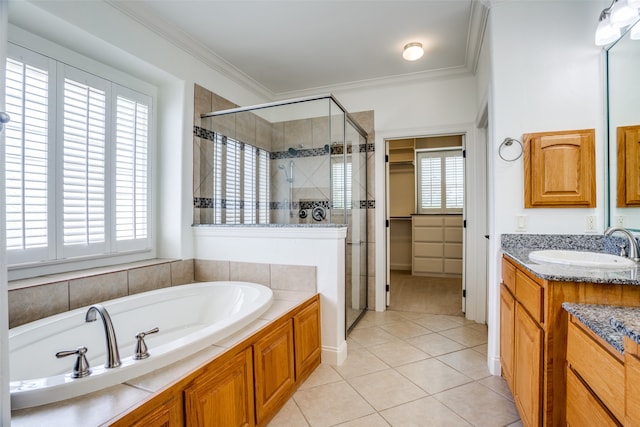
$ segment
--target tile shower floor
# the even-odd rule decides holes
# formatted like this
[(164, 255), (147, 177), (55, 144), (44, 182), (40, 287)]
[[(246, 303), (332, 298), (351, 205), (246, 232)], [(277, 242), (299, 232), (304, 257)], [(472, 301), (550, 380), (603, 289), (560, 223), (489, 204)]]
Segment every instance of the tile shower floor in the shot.
[(397, 311), (374, 312), (370, 310), (348, 336), (348, 357), (344, 364), (337, 367), (321, 364), (270, 423), (268, 427), (342, 426), (522, 426), (506, 382), (500, 377), (489, 375), (486, 356), (487, 328), (458, 316)]

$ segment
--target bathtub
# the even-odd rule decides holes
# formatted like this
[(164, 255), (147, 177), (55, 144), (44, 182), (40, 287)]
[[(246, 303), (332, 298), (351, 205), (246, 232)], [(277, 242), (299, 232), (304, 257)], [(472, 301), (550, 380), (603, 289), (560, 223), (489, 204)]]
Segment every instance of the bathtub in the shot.
[[(29, 323), (9, 330), (10, 369), (10, 387), (12, 410), (45, 404), (78, 396), (124, 382), (180, 360), (235, 333), (256, 319), (272, 305), (273, 293), (268, 287), (246, 282), (223, 281), (219, 282), (205, 282), (160, 289), (103, 302), (111, 318), (117, 339), (121, 362), (120, 367), (105, 369), (106, 354), (105, 333), (100, 316), (94, 323), (84, 321), (88, 306)], [(83, 378), (72, 378), (72, 372), (76, 357), (55, 358), (58, 351), (74, 350), (82, 345), (88, 348), (86, 355), (92, 374)], [(151, 355), (139, 361), (133, 358), (138, 333), (158, 327), (160, 332), (148, 335), (144, 339)]]

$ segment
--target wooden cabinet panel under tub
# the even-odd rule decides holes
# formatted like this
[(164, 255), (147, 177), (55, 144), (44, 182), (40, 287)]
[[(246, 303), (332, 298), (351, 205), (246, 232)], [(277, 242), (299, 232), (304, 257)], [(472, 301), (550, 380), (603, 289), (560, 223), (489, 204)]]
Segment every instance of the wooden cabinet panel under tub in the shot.
[(293, 394), (297, 388), (321, 362), (320, 321), (320, 295), (316, 295), (266, 325), (250, 336), (202, 365), (186, 376), (177, 380), (158, 393), (110, 421), (105, 425), (121, 427), (136, 425), (169, 427), (180, 426), (233, 427), (265, 426)]

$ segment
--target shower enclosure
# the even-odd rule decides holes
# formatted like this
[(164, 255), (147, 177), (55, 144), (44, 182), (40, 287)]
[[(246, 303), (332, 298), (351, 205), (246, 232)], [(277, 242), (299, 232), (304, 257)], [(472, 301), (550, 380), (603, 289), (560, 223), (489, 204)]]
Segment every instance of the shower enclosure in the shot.
[(275, 226), (318, 227), (347, 226), (347, 242), (345, 268), (346, 329), (352, 328), (367, 306), (367, 135), (332, 95), (324, 95), (205, 113), (201, 117), (201, 126), (193, 129), (199, 139), (194, 165), (194, 225), (227, 224), (253, 226)]

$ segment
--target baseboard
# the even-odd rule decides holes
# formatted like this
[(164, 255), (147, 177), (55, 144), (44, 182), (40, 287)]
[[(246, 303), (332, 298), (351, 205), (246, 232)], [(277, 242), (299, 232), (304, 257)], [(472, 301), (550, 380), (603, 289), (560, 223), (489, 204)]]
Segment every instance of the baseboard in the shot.
[(343, 340), (343, 343), (338, 347), (322, 346), (322, 363), (326, 363), (334, 366), (338, 366), (342, 364), (346, 360), (347, 356), (347, 342)]

